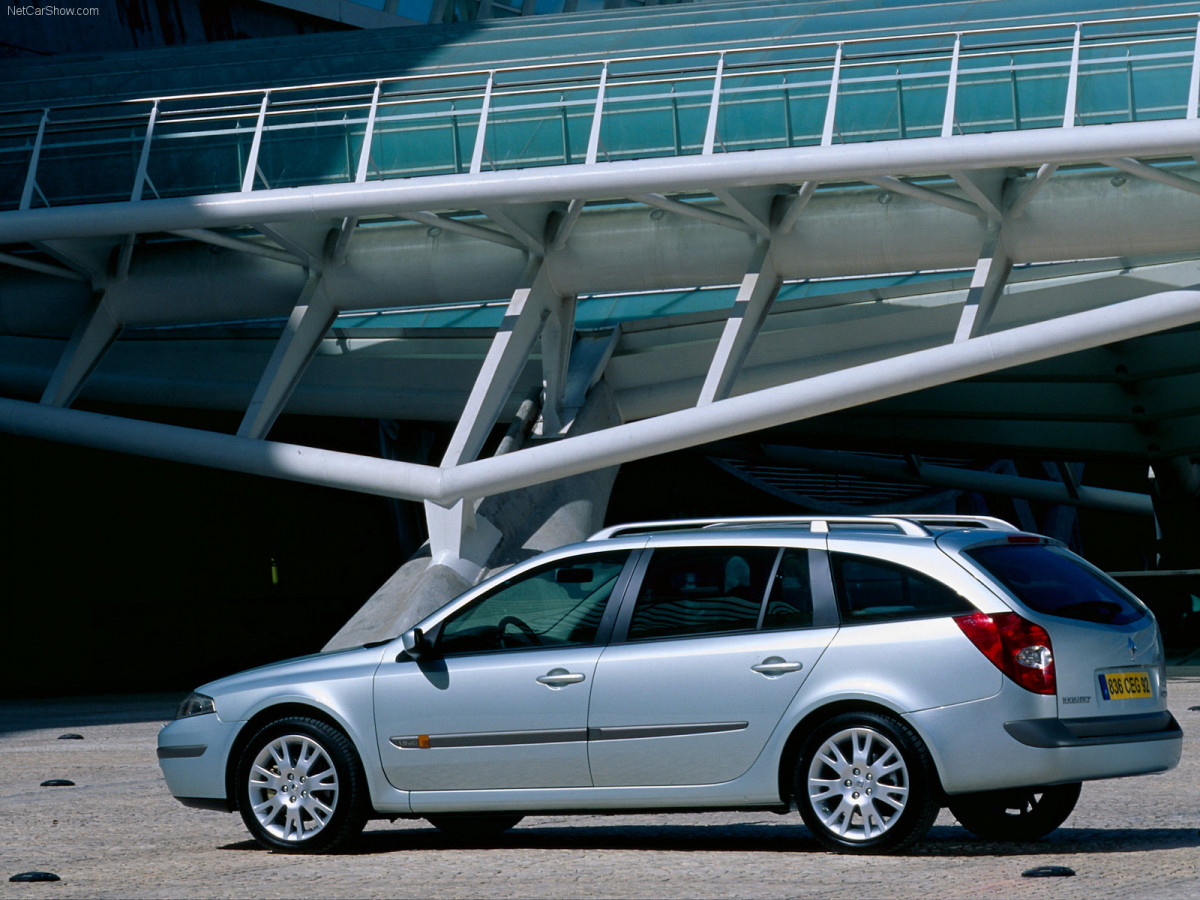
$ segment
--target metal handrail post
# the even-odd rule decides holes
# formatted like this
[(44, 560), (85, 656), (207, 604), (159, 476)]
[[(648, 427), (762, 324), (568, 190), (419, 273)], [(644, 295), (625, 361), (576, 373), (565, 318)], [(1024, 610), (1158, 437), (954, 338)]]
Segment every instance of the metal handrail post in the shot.
[(1188, 105), (1185, 118), (1190, 120), (1197, 118), (1200, 101), (1200, 17), (1198, 17), (1197, 33), (1190, 79)]
[(843, 50), (843, 46), (840, 42), (837, 46), (831, 79), (830, 91), (822, 134), (821, 146), (831, 146), (835, 120), (836, 108), (839, 85), (841, 63)]
[(718, 112), (720, 103), (720, 96), (725, 56), (725, 51), (721, 51), (717, 63), (712, 96), (706, 129), (704, 143), (702, 151), (703, 155), (711, 155), (714, 147)]
[(585, 163), (589, 165), (595, 163), (597, 158), (600, 133), (605, 99), (607, 75), (609, 62), (605, 61), (601, 71), (595, 108), (592, 120)]
[(149, 115), (147, 127), (136, 173), (134, 186), (130, 198), (131, 202), (136, 202), (142, 199), (148, 168), (148, 161), (153, 134), (159, 109), (159, 101), (156, 99)]
[(955, 37), (947, 90), (947, 97), (942, 126), (941, 137), (948, 137), (952, 135), (956, 109), (956, 97), (962, 34), (958, 33)]
[(249, 192), (253, 190), (253, 185), (265, 122), (265, 117), (271, 91), (266, 90), (263, 95), (252, 145), (247, 161), (241, 189), (242, 192)]
[(1063, 128), (1069, 128), (1075, 125), (1077, 99), (1078, 77), (1082, 24), (1077, 24), (1075, 30), (1064, 114)]
[(377, 80), (374, 90), (364, 133), (362, 146), (356, 172), (355, 183), (365, 183), (377, 113), (378, 103), (381, 91), (382, 80)]
[(470, 170), (470, 174), (478, 174), (481, 170), (486, 129), (489, 114), (495, 71), (489, 73), (482, 105)]
[(31, 205), (36, 173), (44, 137), (44, 133), (48, 120), (50, 109), (46, 108), (40, 121), (20, 202), (19, 209), (24, 210), (29, 209)]

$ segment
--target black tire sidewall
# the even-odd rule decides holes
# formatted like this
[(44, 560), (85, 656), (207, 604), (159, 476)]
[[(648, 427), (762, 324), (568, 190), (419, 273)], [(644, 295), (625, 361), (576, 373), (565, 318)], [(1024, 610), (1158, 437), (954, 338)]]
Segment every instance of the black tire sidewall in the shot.
[[(360, 762), (351, 742), (341, 731), (320, 720), (306, 717), (289, 717), (273, 721), (259, 730), (246, 745), (239, 760), (234, 785), (237, 795), (237, 805), (247, 829), (260, 844), (277, 852), (300, 853), (330, 852), (342, 846), (360, 832), (365, 822), (365, 782)], [(333, 814), (323, 828), (311, 837), (298, 841), (282, 841), (263, 828), (252, 812), (249, 791), (249, 777), (254, 761), (265, 745), (279, 737), (292, 734), (305, 736), (316, 742), (332, 762), (338, 778), (338, 795)]]
[(963, 827), (981, 839), (992, 841), (1021, 842), (1036, 840), (1057, 829), (1073, 811), (1081, 790), (1081, 783), (1036, 787), (1021, 790), (1031, 793), (1041, 793), (1041, 797), (1029, 814), (1007, 815), (1002, 798), (1007, 792), (988, 792), (951, 797), (948, 804), (951, 812)]
[[(841, 713), (818, 726), (804, 743), (798, 759), (793, 786), (795, 798), (802, 818), (815, 839), (825, 847), (837, 852), (878, 853), (898, 850), (923, 837), (931, 826), (939, 810), (935, 792), (936, 777), (931, 757), (924, 743), (910, 726), (891, 716), (871, 711)], [(899, 816), (881, 836), (866, 840), (848, 840), (829, 830), (820, 819), (810, 800), (808, 792), (808, 775), (815, 753), (826, 740), (838, 732), (857, 727), (872, 729), (891, 741), (903, 758), (908, 776), (908, 801)]]

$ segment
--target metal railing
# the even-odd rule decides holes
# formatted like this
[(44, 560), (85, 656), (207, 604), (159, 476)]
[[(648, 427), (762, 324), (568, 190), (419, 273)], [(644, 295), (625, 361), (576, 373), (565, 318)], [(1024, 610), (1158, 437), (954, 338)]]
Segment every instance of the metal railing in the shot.
[(1164, 119), (1195, 119), (1200, 101), (1200, 19), (1188, 14), (943, 32), (834, 42), (773, 44), (601, 60), (194, 94), (0, 113), (0, 210), (236, 192), (282, 187), (439, 175), (775, 148)]

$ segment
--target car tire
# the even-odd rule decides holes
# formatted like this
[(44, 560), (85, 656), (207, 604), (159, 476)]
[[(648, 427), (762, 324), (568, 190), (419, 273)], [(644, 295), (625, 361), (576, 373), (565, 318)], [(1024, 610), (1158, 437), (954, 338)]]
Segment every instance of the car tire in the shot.
[(524, 817), (518, 814), (476, 815), (445, 814), (426, 817), (427, 821), (443, 833), (458, 839), (469, 840), (477, 840), (495, 837), (515, 827)]
[(241, 755), (236, 776), (238, 809), (249, 831), (260, 844), (275, 851), (303, 853), (330, 852), (340, 848), (359, 835), (367, 818), (367, 789), (361, 763), (349, 739), (341, 731), (320, 720), (306, 717), (287, 717), (269, 723), (252, 737)]
[(884, 714), (866, 711), (840, 714), (818, 726), (801, 749), (794, 782), (795, 797), (804, 822), (817, 841), (830, 850), (843, 853), (879, 853), (899, 850), (926, 835), (938, 813), (936, 774), (928, 749), (913, 729), (900, 720)]
[(980, 838), (995, 841), (1031, 841), (1043, 837), (1058, 828), (1073, 811), (1081, 791), (1081, 783), (976, 793), (949, 798), (949, 809), (962, 826)]

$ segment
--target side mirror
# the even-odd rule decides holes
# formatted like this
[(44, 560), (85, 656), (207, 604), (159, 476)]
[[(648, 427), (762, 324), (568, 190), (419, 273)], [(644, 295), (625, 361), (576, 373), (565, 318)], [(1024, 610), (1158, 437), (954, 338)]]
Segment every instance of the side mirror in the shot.
[(405, 652), (413, 659), (418, 659), (429, 650), (430, 646), (428, 639), (422, 629), (418, 628), (414, 628), (404, 632), (401, 636), (401, 642)]

